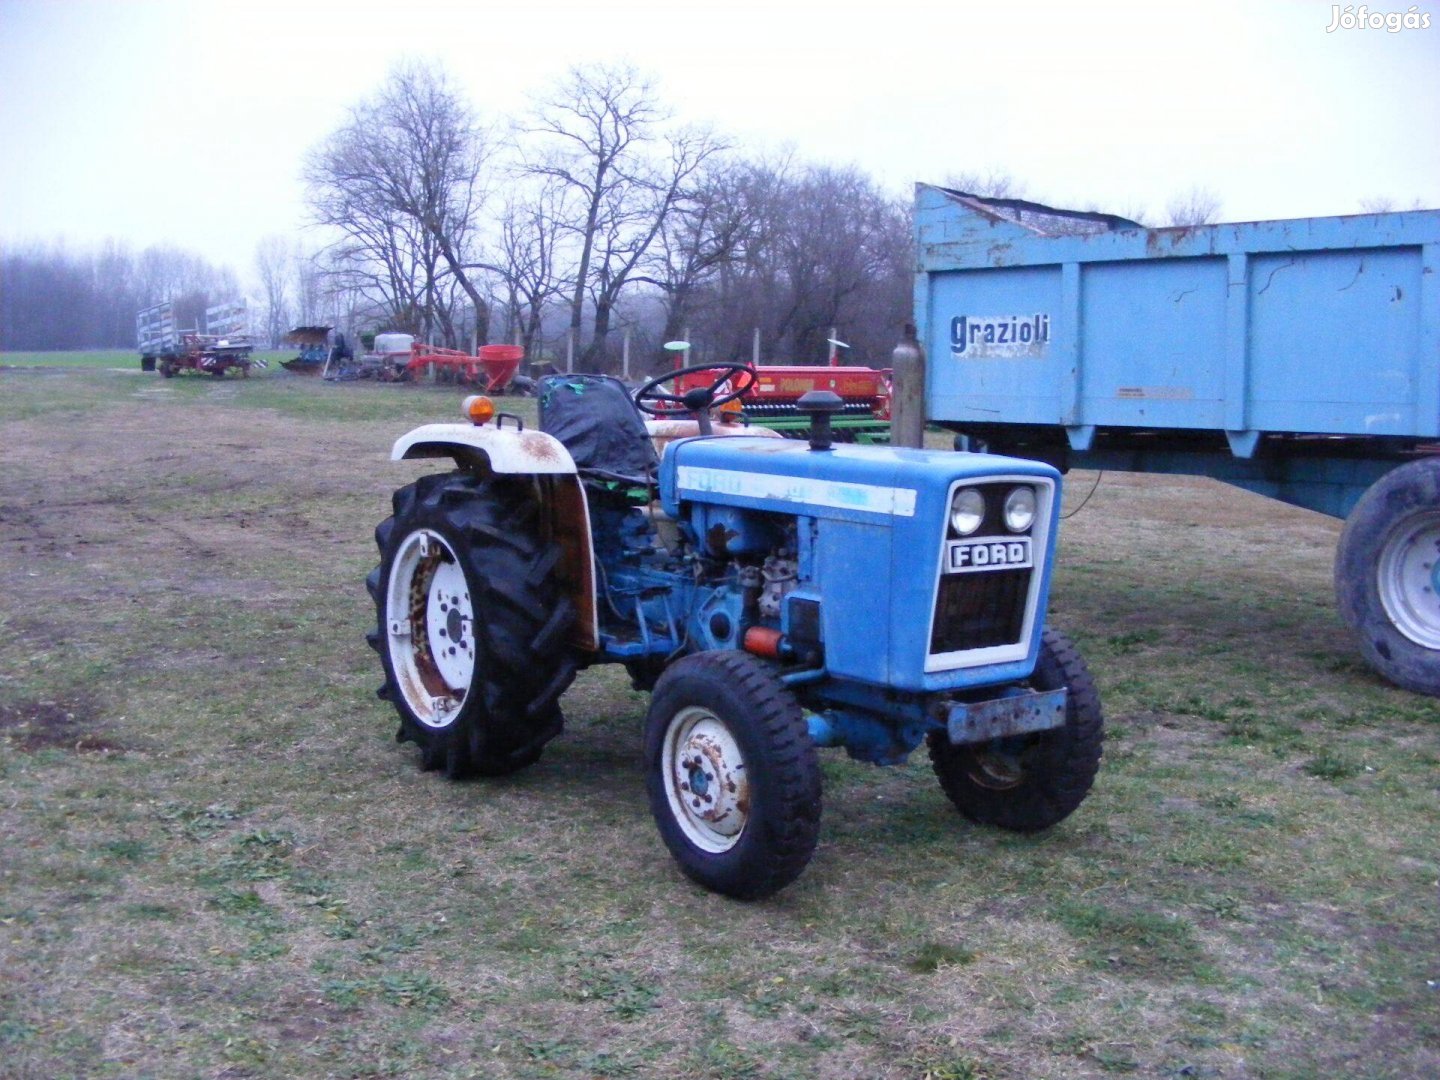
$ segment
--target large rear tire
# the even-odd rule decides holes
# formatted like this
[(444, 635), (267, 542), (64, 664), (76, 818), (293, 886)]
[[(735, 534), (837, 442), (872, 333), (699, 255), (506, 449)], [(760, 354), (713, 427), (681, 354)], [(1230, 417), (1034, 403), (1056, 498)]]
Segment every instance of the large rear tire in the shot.
[(1044, 631), (1040, 653), (1030, 686), (1038, 691), (1068, 689), (1065, 723), (1060, 728), (978, 744), (953, 745), (944, 730), (929, 735), (929, 750), (933, 768), (947, 797), (965, 817), (974, 822), (1023, 833), (1038, 832), (1065, 819), (1081, 804), (1092, 786), (1102, 756), (1103, 718), (1099, 696), (1084, 660), (1066, 635), (1056, 630)]
[(443, 770), (450, 778), (508, 774), (538, 761), (543, 745), (560, 732), (563, 722), (557, 699), (574, 678), (576, 665), (567, 640), (574, 613), (555, 572), (562, 550), (548, 532), (532, 480), (508, 477), (480, 478), (461, 472), (424, 477), (394, 493), (392, 516), (375, 529), (382, 562), (366, 581), (377, 608), (378, 627), (367, 638), (380, 654), (385, 678), (378, 695), (392, 703), (401, 717), (397, 738), (419, 745), (423, 768)]
[(708, 889), (737, 899), (752, 900), (770, 896), (796, 879), (810, 860), (818, 839), (821, 808), (821, 784), (817, 756), (801, 711), (792, 693), (757, 659), (739, 651), (697, 653), (676, 661), (658, 678), (645, 724), (645, 762), (650, 805), (663, 839), (685, 874)]
[(1425, 458), (1405, 464), (1387, 473), (1367, 490), (1346, 521), (1337, 549), (1334, 578), (1338, 610), (1352, 632), (1363, 657), (1383, 677), (1403, 689), (1440, 697), (1440, 458)]

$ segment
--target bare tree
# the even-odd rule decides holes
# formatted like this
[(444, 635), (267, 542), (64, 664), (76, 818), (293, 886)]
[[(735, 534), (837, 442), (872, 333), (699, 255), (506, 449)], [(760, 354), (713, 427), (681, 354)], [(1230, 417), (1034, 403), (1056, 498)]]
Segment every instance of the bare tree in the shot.
[(532, 357), (547, 309), (565, 294), (568, 284), (561, 265), (561, 240), (564, 233), (566, 187), (552, 177), (544, 177), (534, 190), (508, 202), (499, 224), (498, 259), (492, 268), (504, 283), (508, 330)]
[(529, 172), (560, 184), (574, 216), (564, 226), (575, 236), (578, 253), (570, 300), (570, 331), (578, 342), (587, 299), (593, 310), (592, 336), (582, 358), (582, 367), (596, 368), (603, 357), (615, 304), (678, 202), (688, 181), (723, 145), (709, 133), (691, 130), (668, 135), (660, 130), (666, 116), (656, 102), (653, 85), (631, 67), (597, 65), (573, 69), (551, 94), (540, 101), (526, 131), (539, 142), (539, 154), (527, 165)]
[(985, 170), (967, 170), (949, 174), (944, 183), (945, 187), (983, 198), (1018, 199), (1026, 198), (1027, 185), (1004, 170), (992, 168)]
[[(305, 170), (312, 208), (318, 222), (337, 227), (346, 235), (337, 248), (352, 272), (359, 272), (361, 264), (373, 263), (370, 274), (373, 284), (394, 286), (418, 273), (407, 296), (425, 322), (438, 324), (448, 341), (454, 338), (454, 306), (446, 300), (442, 275), (449, 276), (474, 306), (480, 338), (488, 336), (489, 300), (482, 283), (469, 273), (476, 268), (471, 258), (479, 208), (484, 197), (483, 176), (490, 150), (489, 140), (447, 79), (428, 65), (397, 65), (377, 95), (352, 109), (349, 121), (310, 154)], [(401, 309), (402, 291), (392, 296)]]
[(851, 358), (860, 363), (883, 363), (909, 313), (913, 283), (912, 239), (907, 207), (878, 188), (873, 179), (858, 170), (812, 167), (796, 171), (786, 161), (751, 165), (746, 194), (755, 216), (735, 261), (720, 266), (714, 278), (697, 296), (695, 323), (724, 359), (742, 360), (750, 354), (752, 332), (757, 328), (772, 360), (788, 363), (819, 362), (828, 354), (826, 339), (834, 326), (852, 347)]
[(255, 267), (263, 294), (265, 326), (265, 336), (268, 347), (275, 348), (286, 331), (289, 318), (288, 289), (290, 274), (291, 253), (288, 241), (283, 237), (273, 235), (263, 238), (256, 246)]
[(691, 320), (699, 291), (719, 276), (723, 269), (742, 257), (747, 244), (755, 238), (759, 219), (754, 172), (749, 163), (725, 161), (717, 156), (697, 174), (664, 222), (646, 262), (645, 273), (634, 280), (652, 285), (662, 293), (666, 320), (660, 341), (677, 339)]
[(1412, 211), (1425, 209), (1423, 202), (1417, 196), (1407, 207), (1401, 207), (1396, 199), (1386, 196), (1376, 196), (1359, 200), (1359, 206), (1362, 213), (1374, 214), (1408, 210)]
[(290, 272), (296, 306), (295, 316), (298, 323), (304, 325), (318, 325), (330, 316), (323, 309), (325, 305), (325, 288), (324, 275), (317, 253), (308, 253), (297, 250), (292, 254)]
[(1188, 191), (1172, 198), (1167, 204), (1165, 214), (1166, 225), (1173, 227), (1212, 224), (1218, 221), (1222, 206), (1220, 198), (1210, 189), (1196, 186)]

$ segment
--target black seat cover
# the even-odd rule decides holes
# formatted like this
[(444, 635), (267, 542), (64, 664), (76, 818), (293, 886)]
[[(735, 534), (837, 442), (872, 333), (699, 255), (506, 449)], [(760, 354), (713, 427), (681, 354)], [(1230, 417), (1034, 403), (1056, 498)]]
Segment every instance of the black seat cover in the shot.
[(624, 384), (611, 376), (589, 374), (564, 374), (545, 376), (538, 383), (540, 428), (566, 445), (582, 476), (600, 480), (645, 485), (652, 483), (658, 461), (641, 416)]

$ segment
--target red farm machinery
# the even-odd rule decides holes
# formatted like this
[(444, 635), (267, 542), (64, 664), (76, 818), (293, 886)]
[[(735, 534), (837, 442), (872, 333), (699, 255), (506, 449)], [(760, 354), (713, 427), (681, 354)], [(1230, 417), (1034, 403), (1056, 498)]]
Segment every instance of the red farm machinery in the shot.
[[(799, 398), (812, 391), (828, 391), (841, 397), (844, 407), (830, 419), (836, 440), (868, 444), (889, 442), (891, 370), (839, 364), (839, 349), (847, 346), (832, 339), (828, 365), (751, 365), (757, 377), (738, 401), (746, 423), (775, 430), (787, 437), (800, 438), (807, 435), (812, 421), (799, 411)], [(682, 394), (705, 381), (694, 376), (682, 376), (675, 382), (675, 394)], [(665, 347), (675, 353), (678, 367), (689, 348), (688, 342), (669, 342)]]
[(517, 376), (525, 350), (519, 345), (497, 344), (480, 346), (474, 353), (417, 342), (411, 334), (385, 333), (376, 335), (372, 349), (357, 359), (335, 362), (334, 357), (323, 374), (329, 380), (372, 379), (387, 382), (409, 382), (431, 377), (434, 381), (474, 387), (489, 395), (520, 391), (529, 381)]
[(142, 371), (157, 370), (166, 379), (185, 371), (206, 373), (219, 378), (232, 369), (239, 370), (242, 376), (248, 376), (252, 366), (266, 368), (266, 360), (252, 357), (253, 345), (247, 330), (247, 306), (244, 300), (206, 307), (203, 333), (198, 326), (182, 330), (177, 323), (175, 305), (168, 302), (145, 309), (137, 314), (136, 324)]

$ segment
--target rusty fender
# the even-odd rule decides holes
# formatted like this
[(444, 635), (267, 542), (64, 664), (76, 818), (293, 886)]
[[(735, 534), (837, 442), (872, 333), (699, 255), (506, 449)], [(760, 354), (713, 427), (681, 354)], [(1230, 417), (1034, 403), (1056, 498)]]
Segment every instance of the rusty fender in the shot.
[(392, 448), (391, 461), (420, 458), (451, 457), (462, 467), (481, 465), (496, 473), (523, 475), (576, 474), (576, 466), (569, 452), (557, 439), (541, 431), (505, 429), (461, 423), (440, 423), (420, 426), (400, 437)]
[(577, 612), (572, 643), (591, 652), (599, 647), (593, 550), (586, 497), (572, 456), (557, 439), (541, 431), (504, 429), (460, 423), (421, 425), (398, 439), (392, 448), (391, 461), (451, 457), (458, 467), (478, 472), (533, 477), (554, 537), (564, 553), (557, 572)]

